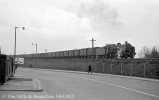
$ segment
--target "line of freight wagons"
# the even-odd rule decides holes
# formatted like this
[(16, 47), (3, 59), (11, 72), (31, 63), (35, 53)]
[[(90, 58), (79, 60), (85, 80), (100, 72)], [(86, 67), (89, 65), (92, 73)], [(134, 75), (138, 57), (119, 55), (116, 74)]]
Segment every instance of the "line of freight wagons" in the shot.
[(91, 57), (98, 58), (118, 58), (116, 57), (120, 56), (124, 58), (128, 58), (128, 57), (132, 58), (134, 57), (136, 53), (135, 52), (135, 47), (128, 43), (126, 44), (122, 44), (124, 45), (118, 44), (119, 45), (111, 44), (107, 45), (103, 47), (88, 48), (78, 49), (63, 51), (53, 52), (45, 53), (31, 54), (23, 55), (19, 55), (19, 57), (28, 58), (43, 58), (47, 57), (54, 58), (93, 58)]

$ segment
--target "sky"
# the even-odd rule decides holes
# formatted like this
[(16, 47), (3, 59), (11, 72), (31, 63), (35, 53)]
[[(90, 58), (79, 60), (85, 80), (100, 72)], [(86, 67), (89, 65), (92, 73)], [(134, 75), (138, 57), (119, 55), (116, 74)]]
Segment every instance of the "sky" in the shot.
[(94, 38), (95, 40), (95, 47), (101, 47), (107, 44), (116, 44), (119, 42), (123, 44), (126, 40), (134, 46), (135, 46), (136, 52), (138, 52), (145, 46), (150, 47), (155, 46), (159, 47), (159, 0), (0, 0), (0, 45), (2, 53), (9, 54), (14, 54), (14, 45), (15, 27), (25, 27), (25, 31), (20, 28), (16, 29), (17, 37), (17, 54), (28, 54), (36, 52), (35, 45), (32, 45), (32, 43), (37, 44), (39, 53), (46, 52), (50, 52), (68, 50), (86, 48), (91, 47), (91, 39)]

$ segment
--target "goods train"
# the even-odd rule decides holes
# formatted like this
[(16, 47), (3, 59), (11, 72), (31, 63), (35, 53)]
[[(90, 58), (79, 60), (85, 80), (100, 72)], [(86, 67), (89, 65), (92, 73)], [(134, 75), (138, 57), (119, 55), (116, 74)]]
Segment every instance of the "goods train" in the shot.
[(131, 44), (126, 41), (125, 44), (118, 43), (116, 44), (107, 44), (106, 46), (102, 47), (88, 48), (78, 49), (63, 51), (53, 52), (45, 53), (31, 54), (25, 55), (21, 55), (22, 57), (27, 58), (46, 58), (44, 57), (51, 58), (102, 58), (109, 59), (120, 58), (118, 59), (126, 58), (124, 59), (130, 58), (134, 58), (135, 54), (136, 54), (135, 51), (135, 47), (131, 45)]

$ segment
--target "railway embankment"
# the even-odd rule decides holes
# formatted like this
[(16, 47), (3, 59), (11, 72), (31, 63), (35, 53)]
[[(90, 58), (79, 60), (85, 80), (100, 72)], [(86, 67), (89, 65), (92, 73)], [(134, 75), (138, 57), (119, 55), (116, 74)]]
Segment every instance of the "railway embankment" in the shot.
[(100, 73), (113, 74), (118, 75), (122, 75), (138, 77), (143, 77), (148, 78), (159, 79), (159, 59), (103, 59), (79, 58), (44, 58), (46, 59), (41, 58), (37, 59), (33, 58), (28, 58), (30, 59), (25, 59), (24, 65), (19, 65), (21, 66), (33, 68), (38, 68), (51, 69), (65, 70), (76, 71), (85, 71), (85, 73), (88, 69), (88, 67), (89, 63), (92, 67), (93, 72)]

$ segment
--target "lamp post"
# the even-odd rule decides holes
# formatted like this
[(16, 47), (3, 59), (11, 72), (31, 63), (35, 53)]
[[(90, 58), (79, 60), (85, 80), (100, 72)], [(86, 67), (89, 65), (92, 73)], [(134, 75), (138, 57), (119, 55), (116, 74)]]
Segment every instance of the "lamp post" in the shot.
[(35, 56), (36, 60), (36, 67), (37, 65), (37, 43), (35, 44), (33, 43), (31, 44), (36, 46), (36, 58)]
[(24, 52), (24, 59), (26, 59), (26, 52)]
[(15, 41), (14, 54), (14, 59), (16, 56), (16, 31), (18, 28), (22, 28), (24, 31), (25, 27), (15, 27)]
[(1, 53), (1, 46), (0, 48), (0, 55)]
[[(25, 27), (16, 27), (15, 25), (15, 41), (14, 54), (14, 62), (15, 62), (16, 56), (16, 31), (18, 28), (22, 28), (24, 31)], [(15, 66), (13, 69), (13, 70), (15, 74)], [(15, 63), (14, 63), (14, 64), (15, 64)]]

